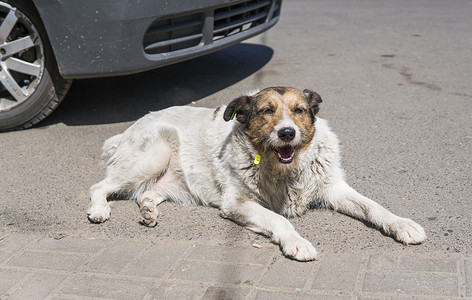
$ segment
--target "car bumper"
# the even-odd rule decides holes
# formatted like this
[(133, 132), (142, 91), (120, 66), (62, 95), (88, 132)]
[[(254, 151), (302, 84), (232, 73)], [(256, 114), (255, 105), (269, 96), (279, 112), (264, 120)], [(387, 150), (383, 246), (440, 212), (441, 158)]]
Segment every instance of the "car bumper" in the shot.
[(65, 78), (83, 78), (130, 74), (167, 65), (209, 53), (237, 43), (256, 35), (270, 28), (278, 21), (281, 7), (281, 0), (257, 0), (235, 1), (221, 0), (189, 1), (183, 0), (159, 1), (119, 0), (110, 5), (106, 0), (57, 1), (47, 0), (34, 0), (47, 31), (57, 62), (60, 73)]

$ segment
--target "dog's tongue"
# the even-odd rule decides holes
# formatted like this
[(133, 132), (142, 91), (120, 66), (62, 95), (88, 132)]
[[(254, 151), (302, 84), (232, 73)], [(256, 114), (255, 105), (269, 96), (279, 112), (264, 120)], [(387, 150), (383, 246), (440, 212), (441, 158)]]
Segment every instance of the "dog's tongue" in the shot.
[(285, 147), (277, 148), (277, 151), (282, 159), (287, 159), (291, 158), (291, 157), (293, 153), (294, 149), (292, 146), (283, 146)]

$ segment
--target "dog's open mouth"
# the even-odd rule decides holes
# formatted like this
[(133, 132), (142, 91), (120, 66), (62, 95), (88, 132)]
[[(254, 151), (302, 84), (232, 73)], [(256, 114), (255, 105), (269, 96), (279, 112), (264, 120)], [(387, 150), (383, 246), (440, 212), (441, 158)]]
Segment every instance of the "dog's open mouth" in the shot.
[(295, 149), (293, 146), (287, 145), (282, 147), (277, 147), (273, 148), (274, 151), (277, 155), (279, 162), (287, 164), (292, 162), (294, 157)]

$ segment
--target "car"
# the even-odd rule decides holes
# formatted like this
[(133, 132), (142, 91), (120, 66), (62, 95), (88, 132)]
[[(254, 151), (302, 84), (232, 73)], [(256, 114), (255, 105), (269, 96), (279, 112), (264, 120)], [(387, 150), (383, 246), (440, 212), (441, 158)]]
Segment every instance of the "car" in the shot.
[(118, 0), (112, 1), (96, 0), (0, 0), (0, 132), (28, 128), (48, 117), (65, 97), (73, 79), (89, 78), (132, 74), (168, 65), (199, 56), (233, 45), (263, 32), (275, 25), (279, 19), (282, 0), (183, 0), (163, 1), (141, 0)]

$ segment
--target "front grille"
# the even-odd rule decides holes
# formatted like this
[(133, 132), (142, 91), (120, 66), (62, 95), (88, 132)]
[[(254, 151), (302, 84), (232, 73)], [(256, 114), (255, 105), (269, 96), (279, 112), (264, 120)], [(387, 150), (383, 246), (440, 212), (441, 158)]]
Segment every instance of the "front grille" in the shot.
[(261, 25), (279, 16), (280, 12), (281, 0), (250, 0), (208, 10), (156, 20), (151, 25), (144, 35), (143, 44), (145, 53), (150, 54), (162, 54), (184, 49), (203, 46)]
[(249, 1), (238, 4), (217, 9), (214, 13), (214, 21), (213, 40), (217, 40), (249, 29), (256, 26), (264, 23), (268, 17), (271, 5), (271, 1), (267, 0), (255, 0), (253, 1)]
[(145, 52), (149, 54), (156, 54), (175, 51), (195, 46), (199, 44), (203, 35), (202, 33), (204, 17), (201, 13), (188, 15), (155, 21), (146, 32), (143, 43)]

